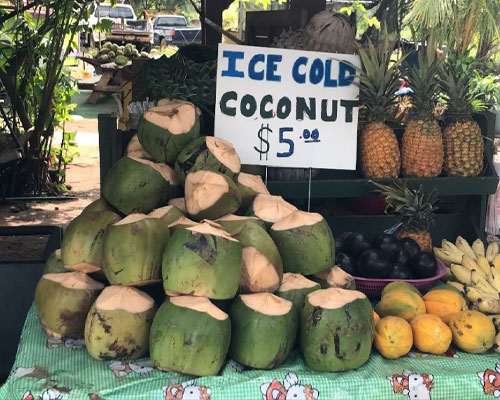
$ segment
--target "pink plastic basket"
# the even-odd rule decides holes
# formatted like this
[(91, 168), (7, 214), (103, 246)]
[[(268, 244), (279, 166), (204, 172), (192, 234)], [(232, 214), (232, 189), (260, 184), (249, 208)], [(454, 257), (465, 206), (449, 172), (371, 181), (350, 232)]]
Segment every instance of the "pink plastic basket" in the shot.
[(378, 279), (370, 278), (354, 277), (356, 284), (356, 288), (370, 297), (379, 297), (384, 287), (391, 282), (407, 282), (413, 285), (418, 289), (422, 291), (426, 291), (431, 287), (433, 282), (444, 276), (446, 272), (446, 266), (442, 261), (438, 260), (437, 274), (433, 277), (422, 279)]

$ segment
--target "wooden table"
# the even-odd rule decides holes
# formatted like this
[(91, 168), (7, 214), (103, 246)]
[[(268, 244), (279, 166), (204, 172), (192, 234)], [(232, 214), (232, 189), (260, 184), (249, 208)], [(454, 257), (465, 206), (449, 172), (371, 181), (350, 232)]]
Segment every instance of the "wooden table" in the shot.
[(87, 104), (95, 104), (99, 100), (101, 93), (121, 93), (123, 88), (124, 81), (121, 75), (122, 69), (132, 64), (130, 60), (125, 66), (120, 66), (112, 62), (113, 63), (100, 64), (95, 59), (84, 57), (79, 58), (95, 67), (96, 73), (101, 74), (99, 81), (94, 86), (90, 95), (86, 101)]

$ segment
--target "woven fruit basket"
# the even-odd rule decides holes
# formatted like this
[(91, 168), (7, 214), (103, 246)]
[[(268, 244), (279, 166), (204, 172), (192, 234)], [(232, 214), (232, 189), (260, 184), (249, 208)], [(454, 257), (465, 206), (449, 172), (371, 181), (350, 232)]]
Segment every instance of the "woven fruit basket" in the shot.
[(446, 266), (441, 260), (437, 260), (438, 265), (436, 275), (432, 277), (423, 279), (378, 279), (370, 278), (354, 277), (356, 284), (356, 289), (364, 293), (369, 297), (379, 297), (382, 291), (386, 285), (392, 282), (406, 282), (411, 284), (421, 291), (425, 291), (431, 288), (433, 283), (443, 277), (446, 272)]

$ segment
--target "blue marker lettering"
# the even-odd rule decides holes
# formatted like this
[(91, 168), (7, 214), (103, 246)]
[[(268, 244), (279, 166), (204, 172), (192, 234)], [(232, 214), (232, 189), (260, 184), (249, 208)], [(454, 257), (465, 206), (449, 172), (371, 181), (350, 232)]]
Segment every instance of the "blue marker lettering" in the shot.
[(281, 80), (281, 76), (274, 73), (277, 71), (277, 63), (282, 61), (282, 57), (281, 55), (273, 54), (269, 54), (267, 57), (267, 65), (266, 80), (269, 81), (275, 81), (280, 82)]
[(255, 69), (256, 64), (260, 62), (264, 62), (265, 58), (264, 54), (256, 54), (250, 59), (249, 64), (249, 68), (248, 75), (251, 79), (256, 80), (263, 80), (264, 78), (264, 69), (261, 69), (263, 70), (257, 72)]
[(292, 76), (295, 82), (302, 84), (305, 83), (306, 78), (306, 74), (299, 71), (300, 66), (306, 66), (308, 61), (307, 57), (303, 56), (300, 57), (298, 57), (294, 63), (292, 70)]
[(234, 51), (226, 50), (222, 52), (224, 57), (228, 59), (228, 69), (222, 71), (221, 76), (235, 77), (242, 78), (244, 77), (244, 72), (236, 70), (236, 60), (240, 59), (244, 59), (244, 52), (240, 51)]

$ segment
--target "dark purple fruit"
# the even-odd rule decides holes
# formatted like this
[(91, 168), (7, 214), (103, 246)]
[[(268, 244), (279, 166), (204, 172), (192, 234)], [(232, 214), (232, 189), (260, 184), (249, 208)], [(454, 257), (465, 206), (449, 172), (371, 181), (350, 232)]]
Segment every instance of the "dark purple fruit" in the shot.
[(352, 257), (347, 254), (343, 253), (337, 253), (336, 257), (335, 264), (339, 266), (341, 269), (350, 274), (354, 274), (355, 268), (355, 261)]
[(411, 279), (411, 272), (409, 268), (406, 264), (400, 263), (395, 263), (393, 266), (389, 275), (389, 278), (394, 279)]
[(377, 236), (372, 243), (372, 248), (380, 250), (387, 254), (393, 262), (397, 259), (399, 252), (401, 248), (398, 239), (393, 235), (383, 233)]
[(344, 240), (342, 247), (342, 252), (346, 253), (352, 256), (356, 257), (364, 251), (371, 248), (371, 244), (369, 240), (362, 234), (357, 232), (353, 232), (347, 236)]
[(400, 249), (396, 258), (394, 262), (407, 265), (409, 262), (410, 258), (406, 252), (402, 249)]
[(389, 274), (391, 270), (392, 266), (389, 256), (380, 250), (373, 249), (369, 249), (362, 252), (358, 258), (357, 265), (357, 270), (358, 274), (362, 277), (373, 278), (386, 278)]
[(437, 272), (437, 261), (433, 254), (426, 252), (421, 252), (414, 256), (411, 260), (411, 266), (413, 272), (417, 278), (429, 278), (435, 276)]
[(408, 255), (410, 259), (417, 255), (421, 251), (420, 247), (417, 242), (410, 238), (402, 238), (404, 239), (400, 239), (400, 246)]

